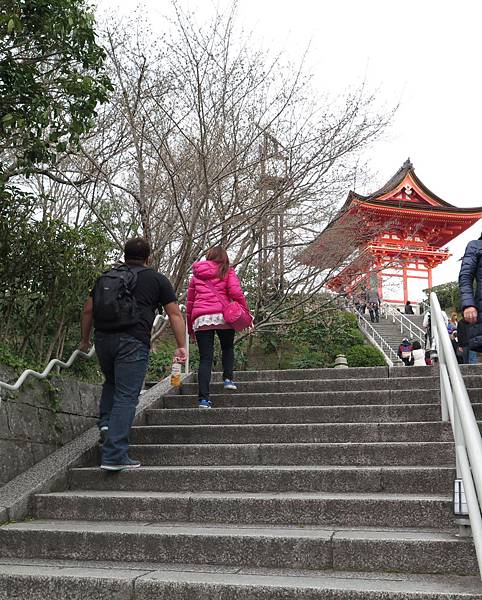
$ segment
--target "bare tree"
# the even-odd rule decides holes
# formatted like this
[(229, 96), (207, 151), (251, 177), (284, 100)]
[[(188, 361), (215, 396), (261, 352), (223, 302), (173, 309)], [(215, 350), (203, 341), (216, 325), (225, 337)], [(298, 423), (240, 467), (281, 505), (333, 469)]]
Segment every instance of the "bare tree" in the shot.
[(131, 28), (107, 23), (103, 37), (109, 60), (109, 74), (116, 87), (109, 103), (100, 109), (96, 128), (84, 139), (79, 154), (65, 156), (52, 171), (40, 173), (36, 182), (55, 203), (45, 203), (43, 209), (76, 224), (92, 220), (101, 221), (120, 248), (125, 239), (138, 231), (151, 241), (156, 266), (171, 278), (178, 292), (183, 294), (192, 262), (200, 258), (210, 246), (220, 243), (226, 246), (250, 288), (250, 298), (259, 327), (285, 320), (296, 294), (302, 294), (307, 305), (326, 283), (318, 268), (303, 265), (298, 261), (299, 250), (316, 236), (333, 215), (360, 159), (360, 153), (383, 132), (392, 115), (376, 111), (375, 98), (362, 87), (336, 101), (316, 96), (302, 61), (296, 69), (284, 62), (283, 58), (253, 49), (252, 41), (237, 32), (235, 4), (229, 15), (216, 14), (210, 24), (200, 27), (192, 16), (186, 14), (174, 3), (175, 20), (165, 37), (157, 41), (140, 20)]

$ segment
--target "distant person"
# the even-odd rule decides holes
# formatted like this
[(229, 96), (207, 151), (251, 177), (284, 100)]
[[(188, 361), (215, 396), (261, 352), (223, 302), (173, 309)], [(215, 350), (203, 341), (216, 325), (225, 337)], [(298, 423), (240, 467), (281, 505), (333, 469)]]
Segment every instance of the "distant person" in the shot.
[(356, 310), (359, 314), (363, 316), (365, 313), (366, 306), (365, 303), (362, 298), (359, 294), (356, 294), (353, 299), (354, 305)]
[(168, 316), (177, 344), (175, 355), (180, 362), (186, 361), (184, 321), (177, 302), (175, 293), (168, 279), (148, 266), (150, 253), (149, 243), (144, 238), (133, 238), (126, 242), (124, 248), (124, 263), (104, 273), (97, 281), (84, 306), (81, 322), (81, 342), (78, 348), (85, 353), (89, 349), (92, 324), (95, 330), (95, 350), (105, 379), (100, 400), (100, 415), (98, 423), (102, 439), (101, 460), (101, 470), (117, 471), (139, 467), (141, 463), (128, 457), (128, 438), (148, 364), (151, 331), (157, 308), (163, 307)]
[(376, 289), (368, 288), (365, 293), (365, 299), (370, 316), (371, 322), (379, 322), (379, 313), (380, 297)]
[(210, 398), (210, 384), (214, 350), (214, 339), (216, 333), (220, 341), (222, 356), (224, 390), (236, 390), (237, 387), (233, 380), (234, 360), (234, 343), (235, 331), (232, 325), (226, 323), (223, 314), (225, 305), (234, 300), (242, 306), (252, 324), (252, 319), (238, 278), (234, 270), (230, 265), (229, 258), (225, 249), (220, 246), (212, 247), (207, 253), (206, 260), (193, 263), (193, 274), (188, 287), (186, 312), (189, 334), (196, 339), (198, 345), (200, 357), (198, 376), (198, 404), (200, 408), (211, 408), (212, 404)]
[[(435, 363), (438, 358), (436, 339), (434, 328), (432, 320), (431, 312), (427, 311), (424, 315), (423, 321), (422, 325), (425, 330), (425, 348), (431, 350), (431, 355)], [(445, 311), (441, 311), (443, 323), (447, 328), (448, 322), (448, 317)]]
[(426, 366), (425, 351), (423, 350), (419, 341), (414, 341), (412, 345), (412, 355), (411, 366)]
[(470, 325), (463, 319), (459, 319), (457, 326), (457, 335), (459, 347), (462, 350), (463, 364), (476, 364), (477, 360), (477, 356), (476, 352), (472, 351), (469, 346), (469, 333)]
[(456, 312), (453, 312), (450, 319), (447, 324), (447, 329), (449, 334), (451, 334), (455, 331), (457, 330), (458, 320), (458, 316)]
[(411, 301), (407, 301), (405, 305), (404, 312), (407, 315), (414, 315), (413, 307), (412, 306), (410, 302)]
[(412, 345), (407, 338), (403, 338), (398, 350), (398, 355), (400, 359), (401, 359), (405, 366), (410, 366), (412, 363)]
[(460, 345), (459, 340), (458, 342), (457, 330), (453, 331), (453, 332), (450, 337), (452, 345), (457, 361), (459, 364), (463, 364), (463, 349)]

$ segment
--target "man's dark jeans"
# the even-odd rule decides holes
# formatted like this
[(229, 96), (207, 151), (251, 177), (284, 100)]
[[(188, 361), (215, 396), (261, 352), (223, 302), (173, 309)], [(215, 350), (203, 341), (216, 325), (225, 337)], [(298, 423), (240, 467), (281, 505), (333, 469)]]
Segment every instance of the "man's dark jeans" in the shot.
[(199, 398), (209, 399), (209, 391), (214, 350), (214, 333), (216, 331), (219, 338), (222, 352), (223, 379), (232, 379), (234, 366), (234, 341), (235, 331), (232, 329), (219, 329), (217, 330), (209, 330), (199, 331), (195, 334), (197, 340), (200, 358), (198, 374)]
[(128, 456), (128, 437), (135, 415), (135, 411), (147, 368), (149, 355), (149, 349), (147, 345), (135, 338), (123, 333), (110, 333), (96, 332), (95, 339), (95, 348), (100, 365), (105, 377), (100, 403), (100, 410), (99, 427), (108, 426), (108, 435), (102, 447), (102, 464), (121, 464), (125, 462)]

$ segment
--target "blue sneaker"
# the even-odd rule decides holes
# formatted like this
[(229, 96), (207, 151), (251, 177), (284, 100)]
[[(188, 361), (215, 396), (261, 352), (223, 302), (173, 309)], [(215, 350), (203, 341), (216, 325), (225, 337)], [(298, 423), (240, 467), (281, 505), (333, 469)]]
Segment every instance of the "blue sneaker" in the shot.
[(204, 399), (198, 399), (198, 404), (199, 408), (212, 408), (212, 405), (210, 400), (202, 398)]
[(224, 381), (224, 389), (229, 390), (237, 390), (237, 387), (232, 380), (226, 379)]

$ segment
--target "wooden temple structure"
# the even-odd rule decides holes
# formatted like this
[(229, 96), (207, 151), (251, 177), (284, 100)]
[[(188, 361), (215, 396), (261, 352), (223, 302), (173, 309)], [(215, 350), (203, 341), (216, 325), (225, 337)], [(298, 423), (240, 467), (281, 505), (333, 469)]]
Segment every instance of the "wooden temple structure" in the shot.
[(482, 217), (482, 207), (472, 208), (458, 208), (441, 199), (428, 189), (416, 175), (409, 158), (392, 178), (381, 189), (365, 197), (350, 190), (346, 201), (336, 216), (300, 256), (301, 262), (327, 270), (327, 287), (339, 293), (354, 294), (365, 288), (377, 289), (382, 300), (398, 305), (404, 304), (409, 300), (413, 305), (423, 298), (423, 290), (432, 287), (432, 270), (450, 256), (446, 244), (476, 222)]

